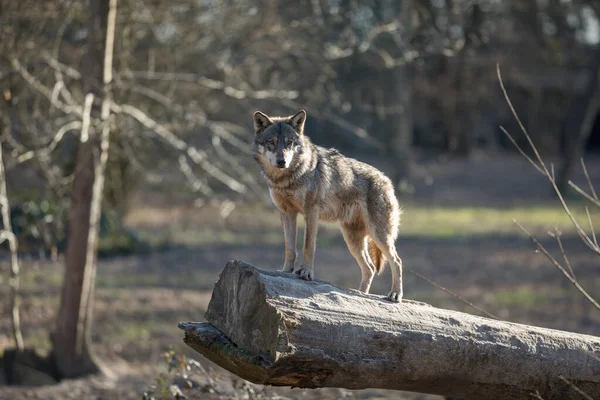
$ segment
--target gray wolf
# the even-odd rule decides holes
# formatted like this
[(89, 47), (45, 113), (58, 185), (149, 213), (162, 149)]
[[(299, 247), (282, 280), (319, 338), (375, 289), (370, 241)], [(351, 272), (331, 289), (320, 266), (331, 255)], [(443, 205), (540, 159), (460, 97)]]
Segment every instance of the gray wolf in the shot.
[[(402, 261), (396, 252), (395, 243), (398, 233), (401, 211), (390, 179), (374, 167), (344, 156), (334, 149), (327, 149), (314, 145), (303, 132), (307, 113), (303, 110), (290, 117), (270, 117), (258, 111), (253, 116), (255, 133), (252, 148), (254, 157), (262, 169), (262, 173), (268, 184), (272, 200), (279, 210), (285, 238), (285, 260), (282, 270), (298, 274), (300, 278), (311, 281), (314, 277), (314, 263), (318, 223), (319, 219), (326, 221), (339, 221), (344, 239), (350, 252), (359, 264), (362, 277), (359, 290), (368, 294), (374, 274), (383, 272), (386, 261), (390, 266), (392, 274), (392, 284), (387, 299), (393, 302), (400, 302), (403, 296), (402, 279)], [(296, 246), (297, 216), (300, 212), (305, 218), (305, 229), (302, 264), (296, 269)]]

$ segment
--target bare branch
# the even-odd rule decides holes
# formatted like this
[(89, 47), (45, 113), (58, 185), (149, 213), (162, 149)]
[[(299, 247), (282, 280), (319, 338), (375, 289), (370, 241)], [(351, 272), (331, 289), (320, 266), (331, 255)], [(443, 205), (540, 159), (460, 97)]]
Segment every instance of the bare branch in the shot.
[(542, 396), (540, 394), (538, 390), (537, 389), (535, 393), (530, 393), (531, 396), (539, 400), (544, 400)]
[(513, 137), (506, 130), (503, 126), (500, 126), (501, 131), (503, 132), (519, 152), (537, 171), (544, 175), (545, 175), (545, 173), (540, 166), (535, 163), (524, 151), (517, 143)]
[(83, 112), (82, 107), (76, 105), (72, 105), (64, 103), (57, 98), (57, 96), (53, 96), (53, 90), (44, 85), (28, 72), (26, 68), (16, 59), (11, 60), (14, 69), (17, 71), (28, 84), (43, 95), (50, 102), (52, 106), (68, 114), (74, 114), (82, 118)]
[(600, 204), (600, 200), (597, 195), (595, 191), (594, 187), (591, 182), (586, 165), (583, 158), (581, 158), (581, 162), (583, 170), (584, 173), (589, 187), (592, 194), (595, 200), (599, 202), (598, 204)]
[(213, 133), (233, 146), (245, 154), (250, 155), (251, 153), (246, 142), (243, 141), (238, 138), (230, 133), (221, 123), (216, 122), (206, 121), (207, 126)]
[(407, 270), (416, 276), (424, 280), (429, 283), (435, 287), (456, 298), (462, 302), (491, 318), (500, 320), (500, 318), (477, 306), (471, 302), (467, 300), (461, 296), (442, 286), (429, 278), (411, 269), (407, 268)]
[(182, 105), (174, 103), (172, 99), (157, 91), (142, 85), (135, 84), (128, 87), (133, 91), (142, 94), (162, 105), (166, 108), (177, 112), (181, 114), (186, 118), (192, 119), (210, 129), (212, 133), (219, 136), (245, 154), (252, 154), (248, 147), (247, 143), (232, 135), (226, 127), (226, 123), (213, 121), (208, 121), (204, 113), (196, 114), (198, 113), (193, 114), (187, 111)]
[(179, 161), (180, 169), (192, 187), (194, 191), (199, 192), (206, 196), (210, 196), (214, 193), (210, 188), (195, 175), (185, 155), (181, 154), (179, 157)]
[(555, 237), (556, 240), (564, 260), (568, 268), (571, 275), (575, 280), (576, 278), (575, 273), (569, 260), (564, 249), (561, 238), (561, 233), (556, 227), (554, 233), (550, 232), (548, 233), (552, 236)]
[(62, 42), (63, 36), (72, 19), (72, 15), (68, 15), (58, 30), (53, 48), (54, 59), (48, 55), (45, 57), (43, 57), (50, 67), (53, 68), (56, 82), (53, 94), (54, 96), (56, 90), (56, 96), (61, 93), (68, 104), (74, 104), (75, 102), (70, 92), (66, 86), (64, 82), (63, 74), (61, 69), (54, 66), (57, 63), (51, 62), (55, 59), (58, 59), (59, 54), (60, 46)]
[(600, 356), (591, 351), (587, 350), (588, 351), (585, 351), (587, 355), (598, 362), (600, 362)]
[(73, 79), (78, 80), (82, 79), (81, 73), (77, 70), (67, 65), (60, 62), (55, 58), (46, 53), (45, 52), (42, 56), (47, 65), (54, 69), (59, 71), (63, 73)]
[(10, 254), (10, 262), (11, 270), (9, 283), (10, 289), (8, 302), (11, 308), (12, 322), (12, 331), (17, 349), (24, 350), (24, 342), (21, 330), (20, 319), (19, 299), (20, 269), (18, 260), (17, 249), (18, 244), (15, 236), (13, 232), (10, 214), (10, 206), (7, 193), (5, 166), (4, 168), (2, 144), (0, 140), (0, 202), (1, 214), (3, 222), (3, 230), (1, 234), (0, 242), (7, 240), (9, 244)]
[(569, 380), (562, 375), (559, 375), (559, 377), (562, 381), (566, 383), (574, 390), (581, 395), (584, 399), (589, 400), (594, 400), (589, 395), (582, 390)]
[(193, 162), (199, 165), (210, 175), (223, 183), (232, 190), (239, 193), (245, 193), (247, 190), (246, 186), (225, 173), (213, 165), (207, 160), (207, 156), (205, 152), (190, 146), (184, 141), (179, 138), (164, 126), (158, 123), (139, 109), (131, 105), (126, 104), (120, 105), (113, 103), (111, 107), (115, 112), (127, 114), (135, 119), (151, 131), (155, 133), (171, 146), (190, 157)]
[(598, 247), (598, 242), (596, 236), (595, 231), (591, 217), (589, 210), (589, 209), (586, 205), (586, 213), (588, 218), (588, 222), (590, 226), (591, 234), (592, 232), (592, 237), (594, 241), (594, 242)]
[(221, 136), (212, 136), (211, 142), (221, 160), (227, 160), (227, 165), (240, 177), (242, 181), (248, 184), (247, 186), (254, 196), (258, 198), (264, 198), (264, 192), (260, 189), (254, 176), (248, 169), (239, 163), (235, 156), (227, 151), (221, 142)]
[[(572, 214), (553, 178), (551, 173), (550, 173), (531, 138), (516, 112), (508, 95), (501, 76), (499, 64), (497, 64), (497, 76), (506, 101), (513, 115), (517, 121), (521, 129), (533, 151), (541, 168), (537, 168), (543, 175), (547, 177), (551, 184), (565, 212), (571, 221), (580, 237), (590, 249), (600, 255), (600, 246), (596, 245), (594, 242), (581, 227), (578, 222)], [(504, 132), (509, 136), (510, 136), (506, 131)], [(516, 143), (513, 139), (512, 143)], [(522, 150), (519, 151), (523, 154)], [(532, 161), (528, 158), (531, 163)]]
[(127, 141), (123, 141), (121, 144), (123, 150), (132, 166), (139, 172), (142, 172), (144, 177), (148, 182), (153, 183), (157, 183), (161, 182), (164, 178), (163, 176), (149, 171), (147, 167), (143, 165), (141, 161), (137, 159), (135, 151), (131, 147), (130, 143)]
[[(308, 110), (317, 116), (328, 120), (343, 129), (353, 134), (364, 142), (379, 149), (383, 149), (384, 146), (382, 142), (372, 136), (364, 129), (354, 125), (342, 118), (324, 109), (310, 109)], [(292, 109), (298, 109), (302, 108), (301, 105), (296, 102), (289, 100), (279, 102)]]
[(82, 118), (80, 140), (83, 144), (89, 140), (90, 135), (89, 131), (91, 118), (91, 111), (94, 100), (94, 95), (95, 94), (91, 93), (86, 94)]
[(570, 275), (565, 269), (547, 250), (538, 240), (521, 225), (515, 220), (512, 221), (532, 240), (532, 242), (536, 245), (538, 250), (542, 252), (551, 262), (554, 266), (558, 268), (565, 276), (593, 306), (600, 310), (600, 304), (597, 303), (578, 282), (575, 278)]
[(570, 180), (569, 179), (568, 184), (580, 194), (583, 196), (595, 205), (599, 207), (600, 207), (600, 201), (591, 196), (582, 189), (576, 184)]
[(209, 89), (222, 91), (226, 95), (238, 99), (243, 99), (247, 98), (256, 99), (295, 99), (299, 97), (298, 91), (270, 90), (256, 90), (235, 88), (222, 82), (199, 75), (190, 73), (175, 73), (163, 72), (141, 71), (128, 71), (120, 75), (123, 80), (128, 77), (147, 80), (168, 81), (177, 81), (192, 82), (205, 87)]
[(60, 127), (50, 143), (44, 148), (35, 150), (31, 150), (19, 155), (17, 158), (17, 163), (25, 162), (42, 153), (48, 154), (54, 151), (66, 133), (73, 130), (77, 130), (82, 129), (82, 121), (72, 121)]

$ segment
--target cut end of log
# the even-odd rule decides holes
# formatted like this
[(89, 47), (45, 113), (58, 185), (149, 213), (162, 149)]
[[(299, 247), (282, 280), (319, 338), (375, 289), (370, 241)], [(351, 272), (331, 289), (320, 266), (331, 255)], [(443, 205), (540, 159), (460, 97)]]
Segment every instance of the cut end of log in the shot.
[(580, 398), (574, 386), (594, 398), (600, 398), (600, 338), (489, 319), (449, 310), (438, 309), (422, 303), (406, 301), (399, 304), (390, 303), (382, 297), (339, 288), (322, 281), (304, 281), (289, 273), (262, 270), (241, 261), (230, 261), (222, 272), (214, 290), (206, 315), (207, 323), (184, 322), (178, 325), (185, 333), (184, 342), (220, 366), (249, 381), (260, 384), (309, 388), (326, 387), (394, 389), (477, 399), (527, 399), (537, 391), (545, 400)]
[(256, 383), (266, 383), (267, 376), (265, 372), (269, 365), (258, 356), (252, 354), (234, 344), (226, 335), (209, 323), (203, 323), (183, 322), (178, 325), (180, 329), (185, 330), (184, 342), (189, 346), (220, 366), (249, 381)]

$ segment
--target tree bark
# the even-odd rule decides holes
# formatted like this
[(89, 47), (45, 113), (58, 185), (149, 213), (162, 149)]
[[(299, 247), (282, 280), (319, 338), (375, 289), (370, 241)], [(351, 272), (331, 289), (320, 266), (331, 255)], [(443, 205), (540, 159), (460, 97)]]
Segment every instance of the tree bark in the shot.
[[(558, 188), (563, 192), (569, 188), (568, 181), (572, 176), (576, 166), (583, 154), (597, 116), (600, 111), (600, 46), (596, 51), (595, 61), (591, 71), (592, 77), (583, 100), (584, 104), (577, 102), (566, 117), (567, 119), (563, 125), (564, 129), (563, 136), (568, 139), (569, 135), (575, 135), (574, 140), (567, 140), (568, 145), (568, 149), (562, 162), (558, 172), (557, 183)], [(584, 110), (582, 116), (580, 109)], [(581, 119), (576, 116), (581, 114)]]
[[(411, 83), (412, 65), (408, 61), (405, 65), (393, 67), (391, 74), (392, 79), (386, 82), (382, 82), (381, 87), (386, 98), (386, 93), (392, 97), (386, 101), (386, 106), (400, 105), (395, 113), (385, 113), (384, 129), (388, 136), (386, 142), (395, 160), (394, 185), (398, 184), (401, 179), (410, 178), (410, 170), (412, 162), (411, 155), (411, 149), (413, 142), (414, 130), (412, 114), (412, 87)], [(403, 0), (398, 7), (398, 11), (402, 23), (403, 35), (407, 39), (402, 51), (409, 52), (408, 38), (413, 36), (413, 20), (414, 0)]]
[(11, 310), (12, 333), (16, 348), (19, 350), (24, 350), (24, 343), (20, 321), (20, 299), (19, 295), (20, 277), (20, 270), (17, 251), (18, 244), (12, 228), (10, 204), (8, 197), (6, 179), (6, 172), (3, 157), (3, 149), (1, 141), (0, 144), (0, 212), (3, 223), (3, 229), (0, 233), (0, 243), (7, 239), (10, 253), (10, 267), (11, 269), (9, 283), (10, 288), (9, 295), (9, 303)]
[(264, 271), (240, 261), (230, 261), (216, 284), (206, 315), (208, 323), (182, 323), (178, 326), (185, 331), (184, 342), (214, 362), (245, 379), (258, 384), (312, 388), (325, 387), (341, 387), (350, 389), (385, 388), (475, 399), (531, 399), (531, 393), (538, 393), (544, 399), (580, 399), (572, 384), (593, 398), (600, 398), (600, 338), (489, 319), (449, 310), (438, 309), (423, 303), (405, 301), (400, 304), (389, 303), (381, 297), (338, 288), (321, 281), (304, 282), (287, 273)]
[[(84, 89), (87, 93), (81, 135), (74, 174), (69, 215), (69, 230), (65, 272), (56, 329), (53, 338), (53, 357), (60, 375), (69, 378), (100, 372), (99, 365), (92, 352), (91, 345), (92, 317), (96, 268), (97, 236), (104, 180), (104, 174), (109, 147), (109, 120), (111, 95), (110, 86), (112, 79), (112, 58), (117, 0), (92, 0), (90, 6), (90, 18), (88, 26), (88, 52), (86, 58), (84, 78)], [(93, 116), (100, 117), (102, 124), (102, 132), (96, 132), (90, 121)], [(95, 97), (103, 100), (94, 102)]]

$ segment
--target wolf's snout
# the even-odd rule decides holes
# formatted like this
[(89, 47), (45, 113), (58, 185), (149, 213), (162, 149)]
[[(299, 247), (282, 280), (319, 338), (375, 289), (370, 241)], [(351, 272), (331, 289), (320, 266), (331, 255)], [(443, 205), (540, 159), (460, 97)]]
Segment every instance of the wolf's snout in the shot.
[(286, 167), (286, 163), (285, 159), (277, 159), (276, 164), (277, 162), (277, 167), (281, 168), (285, 168)]

